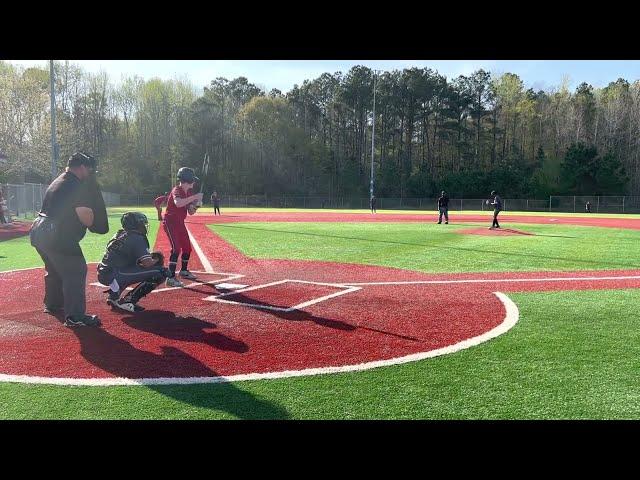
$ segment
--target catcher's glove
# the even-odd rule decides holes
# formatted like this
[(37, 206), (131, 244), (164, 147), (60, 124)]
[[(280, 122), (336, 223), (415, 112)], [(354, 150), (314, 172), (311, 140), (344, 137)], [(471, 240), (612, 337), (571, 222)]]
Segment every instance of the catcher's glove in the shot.
[(154, 260), (156, 260), (156, 265), (163, 266), (164, 266), (164, 255), (160, 252), (155, 251), (157, 252), (152, 252), (151, 255)]

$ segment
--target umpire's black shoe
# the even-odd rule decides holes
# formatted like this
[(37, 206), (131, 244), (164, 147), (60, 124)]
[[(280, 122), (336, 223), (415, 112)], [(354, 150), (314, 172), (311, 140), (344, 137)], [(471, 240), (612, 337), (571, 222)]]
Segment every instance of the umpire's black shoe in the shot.
[(86, 315), (81, 316), (70, 316), (65, 319), (64, 325), (68, 327), (73, 327), (96, 326), (100, 326), (101, 322), (96, 315)]

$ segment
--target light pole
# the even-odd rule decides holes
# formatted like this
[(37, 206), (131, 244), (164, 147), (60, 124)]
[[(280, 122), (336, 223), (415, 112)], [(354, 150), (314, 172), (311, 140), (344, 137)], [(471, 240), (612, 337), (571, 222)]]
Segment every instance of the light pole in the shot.
[(56, 113), (55, 90), (55, 86), (54, 67), (53, 60), (50, 60), (50, 74), (51, 108), (51, 182), (56, 178), (57, 170), (56, 128)]
[(370, 190), (370, 201), (372, 200), (374, 193), (374, 163), (375, 141), (375, 127), (376, 119), (375, 115), (376, 97), (376, 83), (377, 75), (379, 72), (374, 70), (374, 77), (373, 100), (373, 114), (372, 137), (371, 160), (371, 167)]

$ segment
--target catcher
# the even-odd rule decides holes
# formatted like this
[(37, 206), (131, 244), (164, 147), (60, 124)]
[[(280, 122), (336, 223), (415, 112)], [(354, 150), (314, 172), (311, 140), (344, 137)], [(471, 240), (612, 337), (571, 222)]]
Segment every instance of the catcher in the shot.
[[(148, 220), (144, 214), (137, 212), (127, 212), (121, 216), (122, 227), (108, 243), (105, 255), (97, 268), (99, 282), (109, 286), (107, 303), (113, 307), (128, 312), (138, 312), (145, 309), (138, 305), (139, 300), (151, 292), (168, 277), (168, 271), (164, 266), (164, 258), (161, 252), (149, 253), (149, 244), (147, 236), (148, 228)], [(139, 284), (127, 294), (121, 298), (122, 293), (126, 287), (135, 283)]]

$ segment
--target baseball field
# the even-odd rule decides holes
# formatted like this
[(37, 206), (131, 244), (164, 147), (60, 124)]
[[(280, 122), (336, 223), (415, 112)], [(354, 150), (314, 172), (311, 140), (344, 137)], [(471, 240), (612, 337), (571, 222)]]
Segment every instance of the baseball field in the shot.
[(194, 252), (188, 268), (199, 277), (183, 289), (160, 287), (140, 302), (147, 310), (134, 314), (112, 311), (105, 302), (104, 287), (97, 283), (95, 268), (126, 210), (144, 211), (150, 219), (150, 244), (168, 256), (169, 242), (156, 217), (154, 208), (110, 208), (110, 234), (87, 234), (81, 245), (90, 268), (87, 281), (87, 311), (102, 318), (102, 328), (65, 328), (62, 319), (43, 313), (43, 263), (23, 233), (0, 236), (0, 419), (640, 419), (640, 386), (637, 381), (640, 343), (640, 215), (501, 213), (501, 230), (488, 230), (492, 218), (489, 212), (451, 212), (449, 225), (438, 225), (434, 212), (306, 210), (225, 209), (219, 217), (205, 207), (187, 221)]

